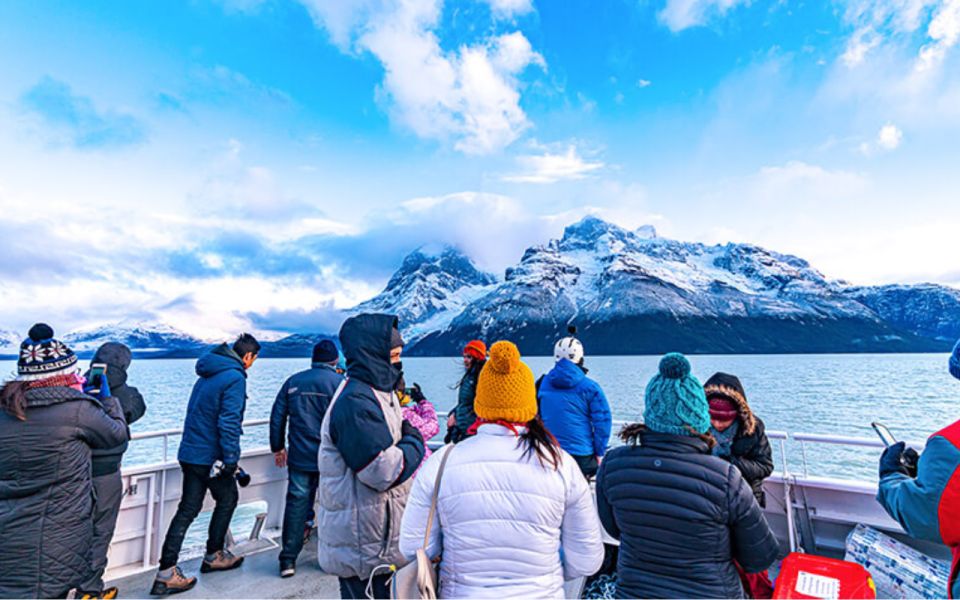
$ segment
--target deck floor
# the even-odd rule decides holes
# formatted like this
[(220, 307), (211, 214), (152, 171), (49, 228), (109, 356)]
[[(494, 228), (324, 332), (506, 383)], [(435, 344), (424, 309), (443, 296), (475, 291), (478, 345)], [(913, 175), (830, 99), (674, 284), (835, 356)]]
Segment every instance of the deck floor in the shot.
[[(279, 548), (273, 548), (247, 555), (242, 566), (232, 571), (204, 574), (199, 574), (200, 558), (183, 561), (181, 566), (187, 576), (197, 576), (198, 582), (192, 590), (171, 596), (176, 599), (199, 598), (340, 598), (338, 579), (321, 571), (316, 561), (316, 541), (315, 535), (305, 547), (298, 561), (296, 576), (281, 579), (278, 574), (278, 560)], [(118, 579), (107, 583), (118, 587), (120, 598), (150, 598), (149, 594), (156, 571), (151, 570)]]

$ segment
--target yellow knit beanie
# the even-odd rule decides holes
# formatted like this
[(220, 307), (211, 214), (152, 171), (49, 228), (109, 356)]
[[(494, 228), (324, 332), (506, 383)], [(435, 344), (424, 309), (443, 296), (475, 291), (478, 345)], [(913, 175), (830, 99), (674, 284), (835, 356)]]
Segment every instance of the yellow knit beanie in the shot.
[(502, 420), (517, 423), (526, 423), (535, 418), (538, 408), (533, 374), (527, 365), (521, 362), (519, 350), (513, 343), (506, 341), (498, 341), (490, 348), (489, 357), (479, 376), (474, 404), (474, 410), (479, 418), (489, 421)]

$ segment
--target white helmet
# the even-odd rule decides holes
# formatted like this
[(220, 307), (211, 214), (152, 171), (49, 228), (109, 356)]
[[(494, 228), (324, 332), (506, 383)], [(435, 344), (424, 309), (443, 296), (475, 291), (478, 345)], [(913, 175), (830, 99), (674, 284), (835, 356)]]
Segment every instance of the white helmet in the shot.
[(561, 339), (555, 344), (554, 351), (554, 357), (557, 362), (563, 359), (567, 359), (579, 365), (584, 358), (584, 349), (582, 343), (574, 336), (577, 330), (575, 326), (568, 326), (568, 332), (572, 335)]

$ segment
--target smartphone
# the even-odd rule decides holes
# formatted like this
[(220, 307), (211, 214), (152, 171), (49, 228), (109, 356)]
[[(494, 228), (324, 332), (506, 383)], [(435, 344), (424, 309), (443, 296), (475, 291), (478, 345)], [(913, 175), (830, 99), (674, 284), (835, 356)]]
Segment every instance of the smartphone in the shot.
[(878, 422), (872, 422), (871, 425), (883, 442), (886, 447), (888, 447), (898, 442), (892, 434), (886, 426)]
[(93, 363), (90, 368), (88, 385), (95, 387), (101, 386), (102, 378), (106, 376), (107, 366), (105, 363)]

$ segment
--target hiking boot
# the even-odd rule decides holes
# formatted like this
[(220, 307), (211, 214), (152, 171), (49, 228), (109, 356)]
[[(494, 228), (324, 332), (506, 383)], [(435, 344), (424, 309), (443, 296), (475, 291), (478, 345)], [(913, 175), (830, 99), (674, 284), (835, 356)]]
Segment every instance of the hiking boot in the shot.
[(151, 595), (160, 596), (179, 593), (187, 591), (191, 589), (196, 585), (197, 581), (196, 577), (187, 578), (178, 565), (167, 569), (159, 571), (155, 579), (150, 593)]
[(205, 573), (230, 570), (238, 567), (244, 562), (244, 557), (240, 557), (236, 556), (227, 550), (221, 550), (211, 554), (205, 555), (200, 568), (200, 573)]
[(285, 578), (295, 575), (296, 570), (295, 567), (295, 563), (291, 561), (284, 561), (280, 563), (280, 577)]

